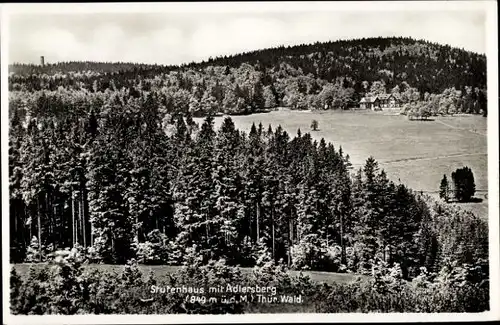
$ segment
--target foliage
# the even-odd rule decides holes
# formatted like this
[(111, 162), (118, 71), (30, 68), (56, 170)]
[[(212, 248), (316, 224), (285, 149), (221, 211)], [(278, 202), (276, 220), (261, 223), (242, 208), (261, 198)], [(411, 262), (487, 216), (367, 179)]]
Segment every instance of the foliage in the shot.
[(36, 236), (33, 236), (29, 245), (27, 248), (26, 257), (26, 262), (42, 262), (46, 260), (46, 250), (42, 247), (40, 247), (40, 244)]
[(445, 202), (448, 202), (449, 198), (449, 194), (450, 190), (448, 180), (446, 176), (447, 175), (443, 175), (440, 185), (439, 195), (441, 199), (445, 200)]
[(138, 262), (142, 264), (164, 264), (169, 260), (169, 255), (170, 245), (168, 241), (168, 237), (157, 229), (153, 229), (147, 236), (147, 240), (143, 243), (138, 243), (137, 251), (136, 253)]
[(475, 185), (473, 172), (466, 166), (458, 169), (452, 173), (452, 177), (455, 197), (457, 201), (461, 202), (465, 202), (470, 201), (475, 193)]
[[(130, 261), (120, 273), (81, 270), (74, 255), (70, 258), (66, 251), (56, 269), (52, 270), (45, 266), (37, 271), (32, 269), (24, 281), (12, 270), (11, 285), (11, 310), (13, 314), (174, 314), (182, 313), (195, 314), (207, 314), (261, 312), (280, 312), (288, 310), (286, 304), (265, 304), (241, 300), (242, 293), (232, 302), (221, 300), (227, 298), (227, 293), (207, 293), (209, 287), (216, 288), (234, 286), (266, 287), (272, 289), (269, 294), (276, 297), (285, 296), (300, 296), (303, 302), (299, 305), (292, 304), (294, 313), (304, 309), (310, 312), (477, 312), (489, 310), (488, 267), (483, 261), (476, 264), (466, 264), (450, 263), (437, 273), (429, 273), (423, 268), (418, 276), (410, 282), (403, 280), (401, 269), (397, 264), (391, 267), (380, 261), (374, 269), (374, 277), (370, 280), (359, 280), (349, 283), (322, 284), (314, 282), (302, 274), (291, 276), (285, 267), (276, 265), (271, 261), (255, 268), (251, 274), (243, 275), (238, 269), (226, 265), (224, 261), (211, 261), (206, 265), (195, 263), (187, 265), (177, 272), (160, 280), (152, 273), (146, 276), (139, 271), (135, 262)], [(161, 291), (169, 287), (177, 289), (170, 291)], [(200, 299), (217, 296), (216, 300)], [(67, 277), (70, 273), (77, 278)]]

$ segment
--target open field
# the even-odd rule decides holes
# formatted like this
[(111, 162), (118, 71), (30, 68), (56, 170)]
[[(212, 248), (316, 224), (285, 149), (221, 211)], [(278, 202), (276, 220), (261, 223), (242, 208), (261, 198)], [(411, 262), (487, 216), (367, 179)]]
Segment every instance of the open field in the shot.
[[(449, 117), (434, 117), (427, 121), (410, 121), (404, 116), (392, 113), (364, 111), (330, 111), (320, 112), (283, 110), (266, 113), (232, 117), (237, 128), (248, 132), (252, 124), (261, 122), (266, 130), (269, 124), (275, 127), (280, 125), (293, 137), (300, 127), (302, 133), (310, 132), (315, 139), (325, 138), (326, 142), (332, 142), (337, 148), (341, 145), (345, 153), (349, 154), (354, 168), (359, 168), (371, 154), (394, 182), (403, 182), (412, 189), (433, 194), (437, 193), (443, 173), (449, 176), (456, 168), (467, 166), (471, 168), (474, 174), (477, 192), (476, 197), (484, 201), (477, 203), (469, 203), (459, 205), (486, 218), (488, 210), (487, 190), (488, 186), (487, 169), (487, 140), (486, 135), (487, 119), (477, 115), (465, 115)], [(319, 130), (314, 132), (309, 129), (312, 119), (319, 121)], [(215, 126), (219, 126), (224, 117), (216, 117)], [(197, 123), (203, 119), (196, 119)]]
[[(313, 271), (312, 271), (303, 271), (302, 273), (310, 277), (312, 281), (324, 283), (348, 283), (354, 281), (359, 277), (362, 279), (367, 279), (370, 277), (356, 274)], [(157, 265), (139, 265), (140, 268), (144, 276), (147, 276), (152, 269), (157, 279), (160, 280), (167, 275), (173, 273), (174, 273), (182, 268), (179, 266)], [(85, 266), (85, 268), (95, 269), (103, 271), (115, 272), (120, 273), (124, 266), (120, 265), (90, 264)], [(48, 264), (40, 264), (23, 263), (19, 264), (11, 264), (21, 277), (26, 277), (31, 266), (38, 267), (42, 267)], [(239, 268), (243, 274), (251, 274), (253, 268)], [(292, 276), (295, 276), (299, 275), (300, 271), (289, 271)]]

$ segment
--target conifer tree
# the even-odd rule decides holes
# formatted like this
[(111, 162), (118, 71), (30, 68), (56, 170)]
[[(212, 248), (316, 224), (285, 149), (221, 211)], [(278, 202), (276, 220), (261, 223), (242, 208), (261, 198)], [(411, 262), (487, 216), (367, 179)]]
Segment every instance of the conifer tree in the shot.
[(207, 254), (212, 246), (212, 238), (217, 235), (216, 230), (213, 225), (214, 221), (215, 211), (214, 188), (213, 183), (213, 154), (215, 142), (215, 132), (213, 128), (213, 117), (209, 116), (204, 120), (196, 140), (184, 157), (173, 190), (173, 198), (175, 202), (174, 220), (179, 232), (176, 238), (176, 243), (181, 249), (196, 245), (198, 253)]
[(243, 203), (242, 180), (239, 173), (240, 161), (238, 158), (239, 144), (239, 135), (230, 117), (226, 117), (223, 122), (218, 132), (216, 139), (213, 176), (215, 205), (214, 218), (212, 224), (219, 237), (218, 241), (214, 246), (214, 250), (221, 249), (220, 255), (230, 261), (236, 257), (239, 240), (238, 233), (245, 214), (245, 207)]
[(14, 110), (14, 114), (10, 121), (9, 138), (9, 191), (10, 195), (9, 199), (10, 217), (10, 246), (11, 250), (10, 254), (12, 262), (22, 262), (24, 258), (27, 242), (30, 239), (28, 234), (26, 234), (26, 222), (32, 223), (26, 219), (25, 212), (25, 203), (23, 199), (22, 185), (23, 173), (22, 175), (23, 167), (21, 160), (21, 149), (24, 133), (19, 115), (18, 110)]
[(259, 80), (254, 84), (253, 88), (252, 97), (252, 106), (254, 111), (262, 110), (265, 106), (264, 90), (262, 84), (263, 83)]
[(264, 161), (263, 158), (263, 147), (262, 138), (254, 124), (253, 123), (249, 133), (248, 143), (246, 153), (246, 158), (244, 174), (245, 202), (248, 219), (249, 229), (248, 234), (255, 242), (259, 242), (261, 237), (262, 209), (263, 181), (263, 174), (262, 165)]
[(448, 202), (449, 198), (449, 184), (446, 175), (443, 175), (443, 177), (441, 181), (439, 195), (441, 199), (445, 200), (445, 202)]
[(458, 169), (452, 173), (452, 178), (454, 186), (454, 194), (456, 199), (460, 202), (465, 202), (470, 201), (474, 194), (476, 189), (475, 186), (474, 177), (473, 173), (470, 168), (466, 166)]

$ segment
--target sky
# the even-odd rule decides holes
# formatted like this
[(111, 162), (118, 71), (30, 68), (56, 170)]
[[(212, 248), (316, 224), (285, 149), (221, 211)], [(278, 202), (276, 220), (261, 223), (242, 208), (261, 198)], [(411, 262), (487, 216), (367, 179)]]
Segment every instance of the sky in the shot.
[(220, 12), (216, 10), (191, 12), (125, 12), (85, 13), (79, 12), (59, 14), (35, 12), (9, 15), (8, 20), (8, 62), (38, 63), (43, 54), (47, 63), (61, 61), (112, 61), (166, 64), (178, 64), (204, 60), (212, 56), (225, 55), (282, 45), (291, 45), (316, 42), (367, 37), (407, 36), (462, 48), (479, 53), (486, 53), (486, 12), (477, 10), (392, 11), (315, 10), (310, 8), (302, 11), (250, 11)]

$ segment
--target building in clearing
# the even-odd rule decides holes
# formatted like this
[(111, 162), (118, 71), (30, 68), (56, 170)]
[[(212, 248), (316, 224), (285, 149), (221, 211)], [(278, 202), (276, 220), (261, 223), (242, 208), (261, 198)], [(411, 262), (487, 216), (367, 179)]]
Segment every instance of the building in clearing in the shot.
[(391, 94), (381, 94), (377, 96), (380, 102), (380, 108), (384, 109), (385, 108), (394, 108), (399, 107), (399, 102), (396, 97)]
[(380, 95), (369, 97), (365, 97), (361, 99), (359, 103), (360, 109), (382, 110), (389, 108), (395, 108), (399, 107), (399, 101), (391, 94), (378, 94)]
[(360, 103), (360, 107), (361, 109), (365, 109), (378, 110), (380, 107), (380, 102), (377, 96), (373, 96), (375, 97), (365, 97), (361, 99)]
[(359, 104), (359, 108), (362, 109), (366, 109), (366, 102), (367, 102), (365, 97), (364, 97), (360, 100)]

